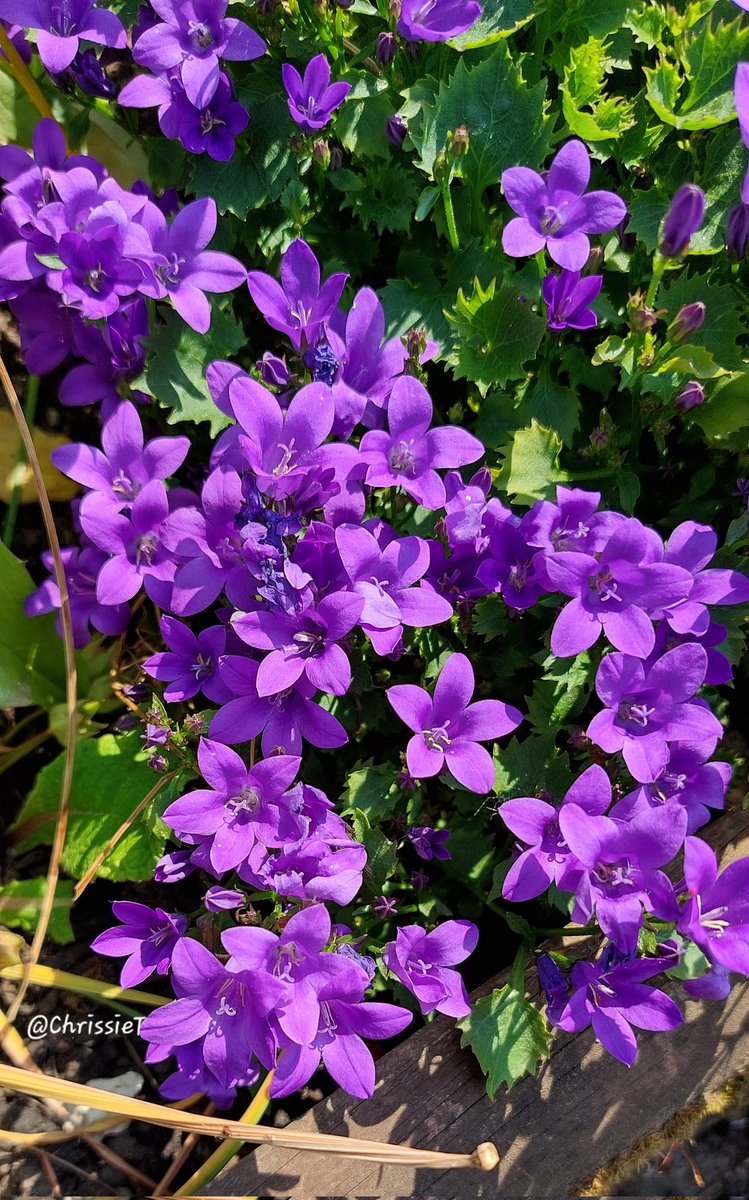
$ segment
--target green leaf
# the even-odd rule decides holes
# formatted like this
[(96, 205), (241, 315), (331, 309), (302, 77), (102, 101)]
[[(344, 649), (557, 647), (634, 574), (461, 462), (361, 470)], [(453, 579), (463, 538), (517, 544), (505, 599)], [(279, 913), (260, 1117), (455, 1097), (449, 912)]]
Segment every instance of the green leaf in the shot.
[(520, 741), (514, 736), (505, 748), (494, 747), (493, 754), (495, 769), (495, 781), (493, 790), (501, 800), (519, 796), (531, 796), (543, 789), (561, 797), (573, 783), (567, 755), (559, 753), (555, 743), (556, 731), (546, 726)]
[(367, 863), (364, 874), (365, 886), (369, 892), (375, 895), (381, 894), (384, 883), (394, 873), (397, 857), (395, 844), (387, 838), (381, 829), (372, 827), (367, 815), (361, 810), (356, 810), (353, 814), (353, 829), (355, 839), (363, 845), (367, 852)]
[(376, 78), (367, 72), (352, 72), (344, 75), (343, 80), (353, 85), (338, 115), (336, 122), (336, 133), (345, 149), (355, 156), (361, 158), (376, 158), (389, 160), (391, 153), (385, 134), (386, 122), (393, 112), (393, 101), (385, 80)]
[(506, 457), (500, 472), (499, 485), (520, 503), (528, 503), (551, 496), (557, 483), (564, 483), (568, 476), (559, 468), (558, 460), (562, 445), (561, 439), (554, 431), (533, 420), (530, 426), (516, 431), (506, 453)]
[(726, 370), (716, 364), (711, 353), (701, 345), (686, 344), (673, 351), (666, 361), (659, 363), (655, 375), (667, 375), (675, 372), (700, 379), (713, 379), (727, 374)]
[[(123, 735), (108, 734), (81, 742), (76, 751), (69, 820), (62, 857), (62, 868), (73, 878), (81, 878), (123, 823), (153, 787), (156, 779), (150, 767), (139, 734), (134, 732)], [(156, 862), (163, 852), (169, 832), (159, 816), (180, 786), (178, 777), (159, 793), (122, 837), (101, 867), (99, 876), (116, 881), (150, 879)], [(16, 847), (18, 853), (38, 845), (50, 844), (54, 835), (64, 757), (59, 756), (39, 772), (35, 785), (13, 826), (21, 835)]]
[(440, 352), (437, 357), (442, 357), (449, 342), (449, 325), (442, 309), (447, 302), (435, 278), (431, 287), (428, 282), (412, 282), (406, 279), (390, 279), (378, 294), (385, 312), (388, 337), (399, 336), (414, 327), (423, 328), (428, 336), (437, 342)]
[[(46, 893), (47, 882), (45, 877), (36, 877), (30, 879), (16, 880), (0, 888), (0, 923), (32, 934), (37, 929), (43, 897)], [(67, 945), (75, 939), (70, 922), (70, 911), (73, 901), (73, 883), (69, 880), (57, 880), (48, 931), (49, 936), (60, 945)]]
[(617, 477), (617, 483), (621, 505), (624, 512), (630, 515), (634, 512), (635, 507), (641, 491), (640, 482), (638, 477), (632, 470), (621, 470)]
[(524, 365), (535, 355), (545, 330), (545, 321), (535, 314), (515, 285), (491, 280), (486, 289), (475, 278), (472, 293), (468, 296), (460, 288), (453, 310), (446, 314), (452, 326), (453, 347), (446, 361), (453, 367), (456, 378), (466, 378), (475, 382), (481, 395), (485, 395), (490, 388), (524, 376)]
[(523, 78), (516, 58), (511, 55), (505, 44), (501, 43), (481, 62), (469, 68), (462, 58), (452, 77), (441, 84), (435, 103), (424, 102), (421, 122), (411, 129), (411, 139), (421, 156), (415, 165), (432, 177), (436, 157), (445, 149), (448, 132), (464, 124), (470, 133), (470, 147), (465, 157), (459, 160), (459, 172), (479, 197), (487, 186), (498, 183), (503, 170), (519, 163), (532, 167), (539, 166), (548, 153), (550, 146), (549, 122), (545, 114), (545, 84), (529, 86)]
[(249, 76), (238, 85), (238, 99), (250, 111), (250, 121), (247, 131), (240, 139), (236, 150), (228, 162), (218, 162), (205, 155), (196, 161), (189, 189), (198, 197), (209, 196), (214, 198), (221, 213), (231, 212), (242, 220), (252, 211), (278, 199), (287, 183), (297, 175), (297, 168), (289, 146), (289, 138), (296, 127), (291, 122), (285, 96), (281, 89), (278, 66), (253, 64)]
[(503, 1082), (509, 1089), (526, 1074), (534, 1074), (540, 1061), (549, 1054), (551, 1037), (546, 1021), (537, 1009), (513, 985), (507, 985), (478, 1000), (470, 1015), (457, 1022), (462, 1032), (461, 1047), (470, 1047), (487, 1077), (486, 1088), (489, 1098), (493, 1099)]
[(735, 288), (730, 285), (692, 271), (683, 271), (660, 291), (658, 305), (668, 308), (670, 318), (674, 317), (681, 307), (698, 299), (706, 305), (705, 319), (697, 335), (700, 346), (704, 347), (722, 367), (742, 368), (744, 364), (738, 346), (739, 340), (744, 331), (742, 309)]
[(720, 442), (732, 434), (749, 426), (749, 374), (740, 373), (720, 382), (708, 400), (691, 413), (692, 419), (700, 426), (709, 442)]
[(201, 334), (191, 329), (175, 311), (168, 311), (163, 323), (154, 329), (149, 342), (149, 354), (145, 374), (145, 387), (161, 406), (171, 410), (166, 420), (171, 424), (183, 421), (210, 421), (212, 437), (230, 423), (230, 419), (216, 407), (209, 393), (205, 378), (206, 366), (215, 359), (226, 359), (237, 353), (245, 342), (245, 334), (231, 311), (214, 308), (209, 333)]
[(372, 758), (348, 775), (341, 798), (343, 805), (342, 812), (344, 816), (357, 810), (364, 814), (370, 823), (377, 822), (390, 815), (398, 801), (400, 793), (392, 766), (382, 764), (375, 766)]
[(540, 731), (563, 724), (573, 715), (581, 710), (590, 691), (597, 664), (592, 660), (588, 652), (582, 652), (571, 661), (558, 659), (551, 655), (544, 664), (545, 670), (543, 678), (535, 682), (531, 696), (527, 698), (527, 711), (533, 723)]
[(460, 52), (483, 47), (508, 37), (530, 21), (534, 13), (535, 0), (493, 0), (483, 6), (482, 14), (470, 29), (450, 40), (449, 44)]
[(608, 54), (610, 43), (608, 38), (591, 37), (583, 44), (572, 49), (560, 88), (563, 114), (571, 133), (590, 142), (622, 138), (622, 134), (635, 124), (634, 101), (607, 94), (607, 76), (613, 69), (615, 62)]
[(48, 708), (65, 699), (65, 673), (63, 644), (55, 629), (55, 621), (52, 615), (26, 617), (23, 606), (25, 598), (36, 588), (24, 565), (0, 542), (0, 577), (3, 581), (0, 590), (0, 707), (19, 707), (37, 704)]
[(663, 57), (655, 69), (645, 68), (648, 100), (662, 121), (681, 130), (709, 129), (726, 123), (735, 117), (733, 88), (737, 62), (749, 55), (749, 24), (740, 16), (730, 24), (716, 24), (712, 19), (700, 25), (697, 34), (683, 39), (680, 56), (682, 71), (671, 61)]
[(515, 414), (519, 425), (529, 425), (534, 418), (541, 425), (556, 431), (564, 444), (571, 446), (578, 426), (581, 402), (578, 393), (562, 385), (546, 370), (542, 369), (538, 377), (529, 385)]
[(350, 209), (366, 228), (374, 226), (380, 236), (387, 230), (406, 233), (410, 231), (420, 189), (418, 181), (412, 174), (406, 174), (400, 164), (384, 163), (363, 176), (347, 170), (334, 171), (329, 177), (332, 185), (344, 194), (341, 207)]

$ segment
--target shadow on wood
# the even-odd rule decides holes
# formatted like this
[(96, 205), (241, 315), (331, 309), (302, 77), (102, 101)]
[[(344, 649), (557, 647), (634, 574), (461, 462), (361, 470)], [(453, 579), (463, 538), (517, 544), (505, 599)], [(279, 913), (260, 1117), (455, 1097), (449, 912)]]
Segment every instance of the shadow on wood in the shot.
[[(685, 1025), (670, 1033), (640, 1033), (638, 1062), (629, 1070), (604, 1051), (589, 1030), (555, 1039), (552, 1055), (535, 1078), (528, 1077), (490, 1102), (485, 1093), (484, 1080), (472, 1054), (459, 1048), (460, 1037), (452, 1021), (440, 1017), (378, 1060), (378, 1087), (372, 1099), (360, 1102), (339, 1091), (313, 1108), (296, 1126), (442, 1150), (471, 1152), (481, 1141), (494, 1141), (503, 1159), (492, 1173), (456, 1170), (442, 1173), (358, 1162), (261, 1146), (219, 1177), (205, 1195), (267, 1196), (309, 1200), (315, 1197), (423, 1197), (432, 1200), (467, 1200), (513, 1196), (554, 1197), (575, 1195), (581, 1182), (704, 1094), (715, 1091), (749, 1065), (749, 982), (739, 982), (726, 1003), (685, 1001), (681, 984), (671, 981), (663, 988), (677, 998), (685, 1013)], [(723, 865), (749, 852), (749, 814), (740, 810), (723, 816), (706, 834)], [(472, 994), (475, 998), (506, 982), (506, 971)], [(525, 980), (532, 999), (539, 994), (534, 970)]]

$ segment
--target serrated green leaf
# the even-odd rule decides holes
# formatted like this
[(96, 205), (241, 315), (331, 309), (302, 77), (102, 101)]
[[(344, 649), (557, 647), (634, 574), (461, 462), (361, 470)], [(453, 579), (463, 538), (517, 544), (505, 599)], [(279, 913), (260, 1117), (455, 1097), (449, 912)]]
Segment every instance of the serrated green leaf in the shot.
[(164, 322), (153, 330), (149, 343), (149, 353), (145, 374), (145, 387), (161, 406), (170, 410), (167, 421), (172, 424), (182, 421), (210, 421), (213, 437), (230, 423), (229, 418), (216, 407), (209, 393), (205, 378), (205, 370), (209, 363), (217, 359), (226, 359), (237, 353), (245, 343), (245, 334), (231, 311), (214, 308), (210, 331), (204, 335), (191, 329), (175, 311), (167, 311)]
[(551, 496), (557, 483), (566, 482), (567, 474), (560, 469), (558, 461), (562, 446), (561, 440), (556, 433), (532, 420), (531, 425), (515, 432), (500, 473), (499, 485), (520, 503), (528, 503)]
[(523, 378), (525, 364), (535, 355), (546, 327), (543, 319), (534, 313), (524, 297), (512, 283), (499, 284), (493, 279), (485, 289), (475, 278), (471, 294), (467, 295), (460, 289), (453, 309), (446, 314), (451, 326), (452, 349), (447, 359), (457, 378), (467, 378), (476, 384), (482, 396), (492, 387), (505, 384), (509, 380)]
[(706, 305), (705, 319), (696, 336), (699, 344), (709, 351), (720, 366), (730, 368), (741, 368), (744, 364), (738, 344), (744, 329), (742, 306), (734, 286), (691, 271), (683, 271), (664, 286), (659, 293), (658, 304), (668, 309), (669, 317), (674, 318), (681, 307), (698, 299)]
[(289, 138), (294, 130), (281, 84), (277, 65), (252, 65), (249, 76), (238, 84), (238, 98), (251, 114), (248, 129), (238, 140), (237, 148), (229, 161), (220, 163), (204, 155), (195, 162), (189, 189), (198, 197), (213, 196), (221, 213), (230, 212), (242, 219), (251, 211), (278, 199), (287, 183), (297, 175), (297, 167), (289, 146)]
[(565, 445), (571, 446), (578, 426), (581, 403), (578, 393), (558, 382), (549, 371), (543, 371), (530, 384), (516, 410), (515, 415), (519, 426), (527, 426), (534, 419), (541, 425), (556, 431)]
[(389, 93), (386, 81), (365, 72), (355, 72), (343, 75), (343, 81), (352, 84), (352, 88), (338, 114), (336, 122), (336, 133), (345, 149), (358, 158), (371, 158), (389, 160), (391, 153), (385, 134), (386, 122), (393, 112), (393, 101)]
[(19, 707), (37, 704), (48, 708), (65, 699), (65, 672), (63, 644), (55, 629), (55, 620), (51, 614), (27, 618), (24, 609), (24, 600), (36, 587), (24, 566), (4, 544), (0, 542), (0, 576), (3, 582), (0, 588), (0, 707)]
[(561, 797), (569, 788), (573, 782), (567, 754), (559, 754), (555, 742), (555, 731), (545, 727), (520, 740), (514, 736), (505, 748), (495, 746), (493, 752), (495, 767), (494, 791), (502, 801), (519, 796), (530, 796), (544, 790)]
[(713, 356), (704, 346), (687, 344), (679, 347), (662, 363), (658, 365), (655, 375), (667, 375), (673, 373), (683, 374), (700, 379), (714, 379), (729, 373), (715, 362)]
[(364, 811), (357, 809), (353, 814), (352, 822), (355, 840), (364, 846), (367, 852), (367, 862), (364, 873), (365, 888), (373, 895), (381, 894), (384, 883), (394, 872), (397, 859), (396, 845), (378, 828), (373, 827)]
[(479, 196), (488, 185), (498, 183), (503, 170), (519, 163), (538, 167), (548, 153), (550, 145), (549, 121), (545, 114), (545, 84), (529, 86), (522, 77), (518, 64), (504, 44), (499, 44), (493, 52), (475, 66), (469, 67), (463, 58), (449, 80), (441, 84), (435, 102), (422, 105), (422, 118), (417, 127), (411, 129), (411, 140), (420, 154), (416, 166), (432, 177), (436, 156), (444, 150), (448, 132), (465, 125), (470, 133), (470, 149), (460, 161), (460, 174)]
[[(44, 876), (28, 879), (16, 880), (0, 888), (0, 924), (32, 933), (37, 929), (43, 897), (46, 893), (47, 880)], [(57, 880), (48, 929), (48, 935), (60, 945), (67, 945), (75, 939), (70, 922), (70, 911), (73, 901), (73, 885), (71, 880)]]
[(696, 33), (682, 37), (680, 53), (681, 69), (671, 60), (662, 56), (656, 69), (645, 68), (648, 100), (662, 121), (681, 130), (711, 129), (732, 120), (735, 115), (733, 89), (736, 63), (749, 55), (749, 25), (740, 15), (734, 22), (716, 24), (712, 19), (700, 25)]
[(572, 49), (560, 88), (564, 118), (572, 133), (589, 142), (619, 139), (635, 122), (634, 101), (607, 94), (607, 77), (615, 63), (607, 53), (610, 45), (608, 38), (591, 37), (583, 44)]
[(392, 812), (398, 801), (400, 793), (392, 767), (384, 764), (375, 765), (372, 758), (348, 775), (341, 798), (343, 805), (341, 812), (345, 815), (358, 810), (364, 813), (370, 823), (381, 821)]
[(411, 228), (419, 191), (419, 181), (411, 174), (405, 174), (400, 164), (384, 163), (362, 176), (343, 170), (332, 173), (330, 180), (333, 186), (344, 193), (342, 207), (352, 211), (365, 228), (375, 227), (380, 235), (387, 230), (395, 232), (408, 232)]
[(450, 40), (449, 44), (455, 49), (463, 51), (485, 47), (509, 36), (521, 28), (532, 19), (536, 5), (535, 0), (492, 0), (492, 4), (485, 4), (481, 15), (467, 31)]
[(470, 1047), (487, 1077), (486, 1088), (489, 1098), (493, 1099), (503, 1082), (509, 1089), (526, 1074), (534, 1074), (540, 1061), (549, 1054), (551, 1036), (546, 1021), (539, 1011), (513, 986), (508, 984), (477, 1001), (470, 1015), (457, 1022), (462, 1032), (461, 1047)]
[(721, 442), (732, 434), (749, 426), (749, 374), (743, 373), (734, 375), (720, 383), (706, 402), (691, 412), (691, 416), (710, 442)]
[[(81, 742), (76, 751), (69, 820), (62, 856), (62, 868), (73, 878), (80, 879), (118, 829), (153, 787), (156, 780), (137, 732), (117, 736), (108, 734)], [(115, 881), (151, 879), (155, 864), (162, 853), (169, 832), (159, 817), (179, 786), (179, 777), (158, 794), (120, 840), (100, 869), (99, 876)], [(59, 756), (39, 772), (35, 784), (18, 817), (14, 827), (21, 835), (16, 847), (19, 852), (37, 846), (51, 843), (55, 829), (64, 757)]]
[(591, 688), (596, 666), (588, 652), (581, 652), (572, 661), (553, 658), (548, 660), (543, 678), (535, 682), (531, 696), (526, 698), (528, 715), (539, 730), (555, 727), (565, 723), (570, 717), (581, 709)]

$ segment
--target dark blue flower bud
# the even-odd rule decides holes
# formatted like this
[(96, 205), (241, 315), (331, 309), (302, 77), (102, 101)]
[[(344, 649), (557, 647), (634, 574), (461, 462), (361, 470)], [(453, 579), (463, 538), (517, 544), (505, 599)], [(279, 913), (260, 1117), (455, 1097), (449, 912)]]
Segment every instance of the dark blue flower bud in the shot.
[(385, 134), (389, 142), (393, 145), (399, 148), (403, 146), (408, 130), (405, 120), (399, 114), (395, 114), (387, 119), (385, 130)]
[(394, 59), (397, 52), (398, 44), (396, 36), (391, 32), (381, 32), (378, 36), (375, 56), (378, 63), (383, 66), (389, 65)]
[(678, 345), (690, 339), (693, 334), (701, 327), (705, 320), (706, 310), (704, 303), (698, 301), (684, 306), (679, 310), (676, 316), (667, 329), (667, 338), (674, 345)]
[(703, 219), (705, 210), (705, 194), (696, 184), (684, 184), (675, 193), (665, 219), (662, 232), (660, 250), (666, 258), (678, 258), (687, 251), (691, 238), (698, 229)]
[(726, 246), (729, 257), (737, 261), (743, 259), (746, 254), (749, 243), (749, 205), (742, 203), (733, 208), (729, 214), (727, 226), (726, 241)]
[(702, 404), (705, 399), (705, 393), (701, 384), (695, 380), (689, 381), (674, 400), (674, 405), (676, 409), (682, 412), (686, 412), (693, 408)]

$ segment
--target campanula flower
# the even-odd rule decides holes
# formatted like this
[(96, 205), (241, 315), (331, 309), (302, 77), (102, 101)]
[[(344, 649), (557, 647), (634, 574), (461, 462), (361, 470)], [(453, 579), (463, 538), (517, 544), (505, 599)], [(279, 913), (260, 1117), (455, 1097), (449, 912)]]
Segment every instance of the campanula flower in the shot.
[(336, 308), (348, 276), (343, 273), (334, 273), (321, 284), (319, 263), (310, 246), (302, 239), (297, 238), (291, 243), (281, 259), (280, 284), (271, 276), (261, 271), (251, 271), (247, 278), (250, 294), (268, 324), (287, 335), (296, 349), (316, 343), (322, 325), (330, 318)]
[(501, 239), (505, 252), (514, 257), (531, 256), (546, 247), (552, 259), (568, 271), (581, 271), (587, 261), (590, 251), (588, 234), (608, 232), (619, 224), (626, 214), (626, 205), (616, 194), (605, 191), (586, 192), (590, 177), (590, 160), (588, 150), (580, 140), (572, 139), (557, 152), (545, 177), (527, 167), (515, 167), (505, 170), (502, 175), (502, 188), (506, 199), (517, 216), (506, 225)]
[(427, 826), (409, 826), (406, 836), (413, 846), (419, 857), (428, 861), (434, 859), (445, 861), (450, 859), (451, 855), (446, 845), (451, 835), (451, 830), (437, 830)]
[(477, 793), (489, 793), (494, 783), (494, 767), (491, 755), (479, 742), (496, 740), (514, 730), (522, 721), (522, 714), (514, 707), (495, 700), (471, 701), (475, 686), (473, 669), (466, 655), (453, 653), (442, 668), (432, 696), (422, 688), (408, 684), (388, 688), (387, 697), (397, 714), (414, 733), (408, 744), (406, 754), (409, 771), (414, 778), (428, 778), (448, 769), (463, 786)]
[(351, 84), (343, 82), (330, 83), (330, 66), (324, 55), (320, 54), (309, 61), (302, 76), (289, 62), (282, 65), (282, 80), (287, 93), (288, 110), (294, 122), (308, 135), (328, 125), (333, 113), (343, 102), (351, 89)]
[(180, 940), (187, 933), (188, 919), (178, 914), (170, 914), (160, 908), (152, 909), (141, 903), (118, 901), (112, 905), (113, 916), (122, 923), (106, 930), (93, 941), (92, 948), (98, 953), (112, 957), (128, 956), (120, 975), (120, 985), (124, 988), (131, 988), (139, 985), (155, 971), (160, 975), (165, 975), (170, 967), (173, 953)]
[(428, 933), (418, 926), (412, 925), (399, 928), (395, 940), (384, 948), (382, 958), (386, 966), (416, 998), (424, 1015), (436, 1011), (457, 1018), (470, 1014), (470, 1003), (460, 974), (452, 968), (466, 959), (475, 949), (478, 939), (478, 928), (469, 920), (448, 920)]
[(710, 961), (727, 971), (734, 971), (749, 977), (749, 858), (743, 858), (729, 864), (719, 876), (716, 855), (710, 846), (700, 838), (688, 837), (685, 844), (684, 873), (688, 897), (678, 920), (678, 930), (690, 938), (703, 952)]
[(560, 331), (567, 328), (588, 329), (595, 327), (598, 322), (597, 316), (590, 306), (599, 294), (603, 283), (603, 276), (593, 275), (582, 277), (580, 271), (562, 270), (559, 275), (550, 274), (545, 277), (542, 284), (542, 294), (547, 310), (547, 324), (551, 330)]
[(154, 679), (168, 682), (164, 692), (164, 699), (167, 703), (182, 702), (202, 692), (207, 699), (219, 702), (226, 698), (228, 691), (217, 674), (219, 659), (224, 650), (226, 635), (225, 626), (215, 625), (195, 633), (188, 626), (168, 615), (163, 615), (160, 621), (161, 634), (169, 649), (149, 656), (142, 664), (143, 670)]
[(674, 744), (669, 747), (668, 761), (655, 780), (641, 785), (618, 801), (611, 812), (611, 816), (625, 821), (647, 808), (657, 808), (673, 799), (687, 811), (687, 833), (692, 834), (712, 818), (711, 809), (724, 809), (725, 795), (732, 773), (731, 764), (726, 762), (705, 762), (696, 751)]
[(71, 63), (78, 52), (81, 40), (123, 49), (126, 44), (126, 32), (119, 18), (112, 12), (95, 6), (94, 0), (62, 0), (58, 3), (52, 3), (48, 0), (0, 0), (0, 18), (26, 29), (38, 30), (36, 45), (43, 64), (50, 73), (55, 74), (64, 71)]
[(397, 26), (398, 33), (407, 41), (443, 42), (469, 29), (481, 16), (482, 6), (475, 0), (402, 0)]
[(684, 184), (675, 193), (666, 215), (661, 234), (660, 251), (666, 258), (677, 258), (687, 252), (691, 238), (700, 226), (704, 217), (705, 207), (705, 194), (696, 184)]

